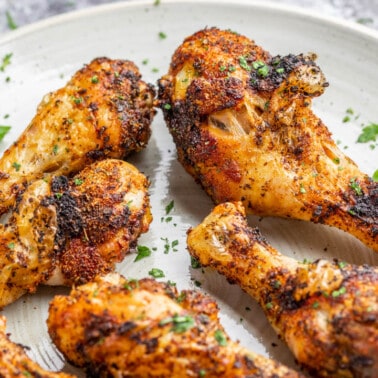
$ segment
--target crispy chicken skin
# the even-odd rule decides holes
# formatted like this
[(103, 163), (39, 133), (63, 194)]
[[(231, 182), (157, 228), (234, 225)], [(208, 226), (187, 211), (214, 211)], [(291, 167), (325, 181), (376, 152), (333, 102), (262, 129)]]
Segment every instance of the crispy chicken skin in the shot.
[(327, 127), (311, 110), (312, 98), (321, 95), (328, 84), (319, 68), (314, 62), (315, 56), (293, 55), (272, 57), (269, 53), (244, 36), (232, 32), (213, 28), (200, 31), (185, 39), (173, 55), (169, 72), (159, 80), (159, 103), (177, 148), (179, 160), (187, 171), (199, 182), (216, 203), (228, 201), (243, 201), (248, 212), (256, 215), (285, 217), (327, 224), (348, 232), (378, 252), (378, 184), (359, 170), (355, 163), (341, 152), (332, 139)]
[(27, 377), (44, 378), (73, 378), (72, 375), (47, 371), (43, 369), (36, 363), (29, 358), (22, 346), (16, 344), (10, 340), (6, 332), (6, 319), (4, 316), (0, 316), (0, 377), (5, 378)]
[(104, 377), (230, 377), (300, 377), (301, 375), (274, 361), (246, 350), (227, 336), (218, 319), (218, 307), (211, 298), (198, 292), (186, 290), (179, 293), (174, 286), (147, 278), (140, 280), (127, 280), (118, 274), (114, 273), (73, 289), (69, 296), (56, 296), (50, 303), (47, 325), (50, 336), (57, 347), (72, 364), (85, 368), (87, 376)]
[(290, 348), (298, 362), (310, 371), (314, 376), (331, 377), (376, 377), (378, 369), (378, 267), (357, 266), (335, 261), (318, 260), (310, 263), (297, 261), (281, 254), (265, 240), (257, 229), (248, 226), (244, 208), (240, 202), (232, 203), (227, 202), (216, 206), (201, 224), (189, 230), (187, 239), (189, 252), (203, 266), (210, 266), (225, 276), (230, 282), (238, 284), (260, 304), (273, 327)]
[(147, 178), (129, 163), (116, 159), (107, 159), (93, 163), (71, 179), (64, 176), (53, 177), (49, 180), (37, 180), (27, 188), (11, 217), (5, 225), (0, 225), (0, 308), (14, 301), (27, 292), (34, 292), (39, 284), (64, 285), (78, 284), (92, 280), (97, 274), (105, 274), (114, 270), (116, 263), (121, 261), (129, 250), (134, 247), (140, 234), (146, 232), (152, 219), (149, 202)]
[(5, 151), (0, 161), (0, 214), (4, 213), (13, 205), (18, 194), (23, 191), (27, 183), (42, 178), (47, 174), (66, 175), (77, 172), (96, 160), (107, 158), (123, 158), (133, 151), (137, 151), (146, 146), (151, 133), (150, 124), (155, 113), (153, 106), (154, 92), (153, 87), (142, 81), (138, 69), (132, 62), (123, 60), (113, 60), (106, 58), (97, 58), (74, 74), (66, 86), (45, 96), (39, 105), (35, 116), (17, 141)]

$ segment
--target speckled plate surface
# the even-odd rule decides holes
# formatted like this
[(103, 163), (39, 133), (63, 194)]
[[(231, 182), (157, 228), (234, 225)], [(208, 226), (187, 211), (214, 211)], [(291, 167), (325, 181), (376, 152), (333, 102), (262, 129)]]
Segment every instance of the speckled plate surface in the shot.
[[(364, 125), (378, 121), (378, 73), (377, 69), (378, 43), (377, 33), (362, 26), (343, 23), (334, 19), (313, 15), (297, 9), (247, 1), (174, 1), (164, 0), (155, 6), (153, 0), (111, 4), (53, 18), (9, 33), (0, 39), (0, 58), (12, 53), (11, 62), (0, 75), (0, 124), (13, 126), (11, 131), (0, 144), (0, 153), (8, 147), (28, 124), (44, 94), (64, 85), (71, 75), (84, 64), (96, 57), (103, 56), (133, 60), (140, 67), (145, 80), (155, 84), (157, 79), (166, 72), (172, 53), (187, 35), (207, 26), (215, 26), (231, 29), (249, 36), (273, 54), (279, 54), (316, 52), (318, 61), (330, 84), (325, 94), (314, 101), (314, 110), (327, 124), (338, 142), (363, 170), (371, 176), (378, 167), (378, 143), (355, 143)], [(150, 231), (141, 238), (139, 244), (154, 249), (151, 256), (134, 263), (135, 254), (130, 254), (118, 268), (128, 278), (146, 277), (152, 267), (163, 269), (166, 280), (175, 281), (179, 289), (193, 288), (207, 292), (217, 300), (221, 309), (221, 320), (232, 338), (259, 353), (270, 356), (295, 368), (295, 364), (289, 350), (280, 342), (256, 304), (237, 287), (229, 284), (215, 272), (192, 269), (185, 242), (187, 229), (199, 223), (212, 207), (211, 201), (184, 171), (177, 161), (174, 145), (159, 112), (152, 125), (153, 134), (147, 149), (129, 160), (150, 177), (151, 185), (150, 191), (154, 219)], [(319, 225), (279, 219), (250, 217), (250, 223), (258, 226), (269, 241), (281, 251), (300, 260), (323, 257), (338, 258), (355, 263), (378, 264), (378, 256), (345, 233)], [(68, 291), (63, 288), (51, 288), (41, 287), (34, 296), (25, 296), (4, 310), (12, 340), (30, 347), (29, 355), (47, 369), (60, 370), (83, 375), (64, 361), (50, 341), (45, 322), (49, 300), (56, 294)], [(167, 222), (166, 207), (172, 200), (175, 204), (169, 215), (173, 218)], [(353, 109), (349, 122), (343, 122), (348, 109)]]

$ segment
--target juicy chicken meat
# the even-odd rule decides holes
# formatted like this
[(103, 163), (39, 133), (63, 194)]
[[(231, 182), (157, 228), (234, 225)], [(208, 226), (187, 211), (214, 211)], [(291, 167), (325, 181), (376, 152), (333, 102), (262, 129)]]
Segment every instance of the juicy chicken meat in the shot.
[(298, 362), (309, 370), (314, 376), (333, 377), (375, 377), (378, 370), (378, 267), (357, 266), (335, 261), (318, 260), (310, 263), (297, 261), (278, 252), (263, 238), (258, 229), (249, 227), (245, 215), (245, 210), (241, 202), (231, 203), (227, 202), (216, 206), (201, 224), (188, 231), (188, 248), (191, 255), (203, 266), (210, 266), (226, 277), (230, 282), (238, 284), (260, 304), (273, 327), (290, 348)]
[(312, 98), (321, 95), (328, 84), (319, 68), (314, 62), (315, 57), (302, 55), (273, 56), (246, 37), (232, 32), (212, 28), (200, 31), (189, 37), (180, 45), (173, 55), (169, 72), (159, 80), (159, 103), (177, 148), (179, 160), (187, 171), (200, 183), (216, 204), (227, 201), (242, 201), (248, 212), (262, 216), (278, 216), (327, 224), (348, 232), (378, 252), (378, 185), (366, 174), (361, 172), (354, 162), (339, 150), (326, 126), (311, 110)]
[(4, 316), (0, 316), (0, 376), (3, 378), (36, 377), (41, 378), (74, 378), (73, 376), (68, 374), (55, 372), (46, 371), (40, 366), (28, 357), (23, 347), (11, 341), (6, 332), (6, 319)]
[(146, 232), (152, 219), (149, 202), (147, 178), (129, 163), (115, 159), (106, 159), (92, 164), (70, 179), (65, 176), (53, 177), (49, 180), (37, 180), (27, 188), (11, 217), (5, 225), (0, 225), (0, 308), (14, 301), (27, 292), (34, 292), (39, 284), (64, 285), (79, 284), (91, 280), (98, 274), (105, 274), (115, 269), (115, 263), (121, 261), (129, 250), (134, 247), (140, 234)]
[(74, 74), (66, 86), (46, 95), (38, 106), (36, 114), (28, 126), (15, 143), (6, 150), (0, 160), (0, 214), (5, 213), (14, 204), (18, 194), (23, 191), (27, 183), (43, 178), (46, 174), (67, 175), (77, 172), (96, 160), (107, 158), (123, 158), (133, 151), (137, 151), (146, 146), (151, 133), (150, 124), (155, 113), (153, 106), (154, 92), (152, 87), (141, 80), (141, 76), (136, 66), (130, 61), (97, 58)]
[(147, 278), (140, 280), (127, 280), (118, 274), (114, 273), (73, 289), (69, 296), (56, 296), (50, 303), (49, 314), (47, 322), (49, 333), (53, 341), (69, 362), (80, 367), (84, 367), (88, 376), (103, 377), (222, 377), (300, 377), (301, 375), (278, 363), (245, 349), (237, 343), (230, 340), (219, 322), (217, 305), (211, 298), (198, 292), (186, 290), (179, 293), (174, 286)]

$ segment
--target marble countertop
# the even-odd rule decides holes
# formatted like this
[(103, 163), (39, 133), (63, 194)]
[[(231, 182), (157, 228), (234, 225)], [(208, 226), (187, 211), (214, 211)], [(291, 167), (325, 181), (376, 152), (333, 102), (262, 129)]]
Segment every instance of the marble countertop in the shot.
[[(21, 0), (0, 0), (0, 33), (9, 32), (16, 28), (62, 13), (70, 12), (81, 9), (107, 3), (123, 1), (126, 0)], [(305, 8), (321, 14), (334, 16), (354, 22), (358, 22), (372, 28), (378, 29), (378, 0), (277, 0), (270, 0), (273, 2), (287, 4)]]

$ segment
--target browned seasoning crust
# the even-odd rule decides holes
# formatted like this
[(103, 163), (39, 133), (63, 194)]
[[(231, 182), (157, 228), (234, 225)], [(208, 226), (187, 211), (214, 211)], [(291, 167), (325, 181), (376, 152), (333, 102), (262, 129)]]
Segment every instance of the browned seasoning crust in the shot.
[(123, 158), (134, 151), (138, 151), (145, 147), (151, 134), (150, 124), (155, 113), (153, 102), (155, 94), (153, 87), (142, 80), (138, 68), (129, 60), (114, 60), (103, 57), (95, 59), (74, 74), (66, 86), (46, 95), (38, 106), (36, 114), (21, 136), (4, 154), (0, 161), (0, 214), (4, 213), (14, 204), (16, 196), (24, 189), (28, 182), (41, 178), (46, 174), (69, 175), (82, 169), (87, 165), (97, 160), (107, 158)]
[(130, 250), (135, 247), (139, 235), (147, 231), (152, 220), (150, 209), (147, 178), (130, 164), (118, 159), (106, 159), (92, 164), (71, 179), (64, 176), (54, 177), (50, 180), (37, 180), (28, 187), (14, 212), (6, 225), (0, 225), (0, 308), (11, 303), (27, 292), (34, 292), (39, 284), (66, 285), (78, 284), (92, 280), (97, 275), (113, 271), (116, 263), (121, 261)]
[(92, 282), (73, 289), (69, 296), (57, 296), (51, 301), (47, 323), (50, 336), (57, 347), (72, 364), (84, 368), (88, 376), (105, 377), (202, 377), (300, 377), (301, 375), (274, 361), (249, 351), (230, 339), (219, 322), (217, 305), (209, 296), (193, 291), (185, 290), (180, 293), (174, 286), (146, 278), (138, 281), (125, 279), (116, 274), (96, 279)]
[(289, 346), (298, 362), (314, 376), (327, 377), (376, 377), (378, 369), (378, 268), (365, 265), (358, 266), (336, 261), (320, 260), (300, 263), (291, 258), (282, 255), (269, 244), (257, 229), (248, 226), (243, 206), (239, 203), (224, 203), (216, 206), (203, 222), (188, 232), (188, 248), (191, 255), (203, 266), (210, 266), (226, 277), (231, 283), (236, 283), (259, 302), (270, 322), (279, 335)]
[(311, 110), (312, 98), (321, 95), (328, 85), (321, 70), (314, 62), (315, 55), (304, 55), (272, 56), (245, 36), (229, 31), (211, 28), (202, 30), (186, 38), (173, 54), (169, 71), (159, 81), (159, 103), (177, 148), (178, 158), (187, 171), (195, 178), (216, 203), (241, 200), (249, 213), (265, 216), (277, 216), (304, 220), (330, 225), (350, 233), (378, 252), (378, 184), (360, 170), (335, 144), (327, 127)]
[(4, 316), (0, 316), (0, 376), (4, 378), (30, 377), (41, 378), (71, 378), (75, 377), (69, 374), (48, 371), (44, 369), (28, 357), (23, 347), (22, 346), (11, 341), (6, 331), (6, 319)]

